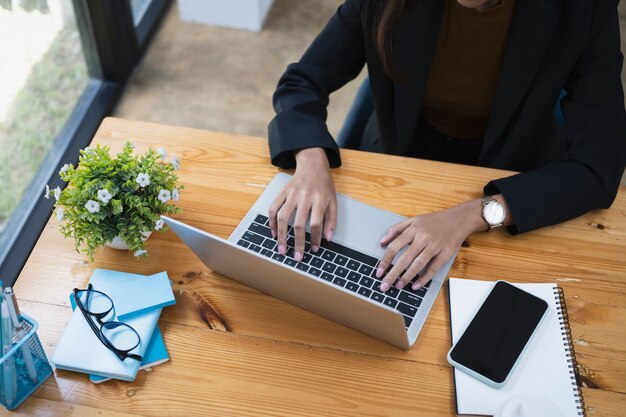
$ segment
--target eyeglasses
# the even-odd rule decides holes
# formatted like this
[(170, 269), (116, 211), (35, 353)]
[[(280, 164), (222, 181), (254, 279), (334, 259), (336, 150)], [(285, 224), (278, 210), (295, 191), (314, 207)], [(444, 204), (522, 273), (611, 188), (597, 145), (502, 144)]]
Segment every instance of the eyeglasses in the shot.
[(76, 304), (82, 313), (91, 328), (100, 341), (122, 361), (129, 358), (141, 361), (143, 357), (136, 354), (128, 353), (140, 345), (140, 336), (134, 328), (125, 323), (117, 321), (103, 321), (104, 318), (114, 311), (114, 305), (112, 299), (103, 292), (95, 290), (91, 284), (87, 288), (82, 290), (75, 288), (73, 292)]

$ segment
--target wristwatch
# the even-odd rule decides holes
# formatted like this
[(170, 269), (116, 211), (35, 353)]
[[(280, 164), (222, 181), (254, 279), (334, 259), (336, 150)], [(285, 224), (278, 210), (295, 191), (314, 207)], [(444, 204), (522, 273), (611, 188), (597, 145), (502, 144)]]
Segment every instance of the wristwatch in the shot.
[(483, 205), (483, 209), (481, 215), (488, 225), (490, 230), (494, 228), (502, 226), (505, 218), (505, 212), (504, 208), (497, 200), (489, 196), (485, 196), (480, 198)]

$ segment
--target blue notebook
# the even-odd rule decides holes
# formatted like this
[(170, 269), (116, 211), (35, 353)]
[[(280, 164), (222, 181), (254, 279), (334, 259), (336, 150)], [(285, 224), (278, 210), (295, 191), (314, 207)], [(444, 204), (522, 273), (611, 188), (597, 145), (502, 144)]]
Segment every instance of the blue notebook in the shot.
[[(144, 356), (147, 350), (148, 344), (151, 339), (161, 312), (161, 304), (170, 302), (173, 297), (173, 292), (166, 274), (161, 273), (150, 277), (100, 269), (96, 269), (93, 273), (90, 282), (96, 290), (102, 291), (110, 296), (115, 304), (116, 313), (120, 309), (128, 314), (133, 313), (129, 309), (129, 304), (145, 312), (138, 314), (133, 314), (123, 321), (135, 329), (140, 336), (141, 342), (137, 348), (131, 352)], [(93, 332), (81, 312), (77, 310), (73, 314), (62, 337), (58, 343), (51, 361), (58, 369), (94, 374), (129, 381), (134, 380), (141, 364), (138, 360), (128, 359), (120, 361), (115, 354), (103, 345)], [(156, 301), (152, 290), (156, 286), (162, 289), (160, 299)], [(124, 291), (130, 281), (134, 294)], [(145, 292), (152, 294), (144, 300), (141, 295)], [(167, 285), (157, 284), (158, 281), (165, 281)], [(116, 316), (108, 320), (119, 320)]]
[[(160, 330), (157, 324), (149, 342), (139, 368), (141, 370), (161, 364), (169, 360), (169, 356)], [(92, 374), (90, 376), (91, 382), (97, 384), (113, 379), (113, 378)], [(76, 304), (72, 293), (69, 295), (72, 310), (75, 310)]]
[[(144, 276), (132, 274), (126, 274), (128, 278), (123, 286), (115, 288), (110, 296), (116, 302), (116, 311), (117, 319), (121, 321), (148, 311), (169, 306), (175, 304), (175, 299), (171, 288), (171, 284), (166, 272), (162, 272), (148, 277)], [(146, 282), (147, 277), (149, 281), (149, 286)], [(139, 298), (137, 294), (141, 295)]]
[[(143, 370), (147, 368), (156, 366), (169, 360), (169, 356), (158, 325), (154, 331), (142, 360), (139, 370)], [(92, 383), (98, 384), (112, 379), (113, 378), (93, 374), (89, 376)]]

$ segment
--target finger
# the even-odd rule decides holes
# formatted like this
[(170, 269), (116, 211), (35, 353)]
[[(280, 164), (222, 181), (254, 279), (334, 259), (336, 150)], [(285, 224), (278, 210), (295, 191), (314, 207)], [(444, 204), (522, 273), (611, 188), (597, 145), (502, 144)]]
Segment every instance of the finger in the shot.
[(306, 223), (311, 207), (311, 203), (306, 199), (302, 199), (298, 204), (294, 221), (294, 234), (295, 238), (294, 249), (294, 261), (299, 262), (303, 259), (306, 228)]
[(414, 260), (418, 257), (426, 245), (421, 242), (417, 242), (412, 244), (398, 260), (391, 269), (385, 276), (381, 284), (381, 291), (384, 292), (388, 290), (396, 281), (402, 272), (409, 268)]
[(389, 228), (387, 232), (379, 242), (381, 246), (386, 246), (405, 230), (410, 224), (410, 219), (405, 220), (405, 221), (395, 224)]
[(311, 251), (314, 253), (318, 253), (321, 242), (322, 230), (324, 215), (326, 208), (322, 202), (318, 201), (319, 202), (314, 202), (311, 211), (310, 229), (311, 231)]
[(273, 238), (275, 239), (277, 235), (277, 216), (278, 212), (284, 203), (286, 198), (285, 197), (285, 193), (283, 189), (281, 191), (274, 201), (272, 203), (268, 211), (269, 224)]
[(376, 272), (376, 277), (381, 278), (389, 267), (394, 258), (399, 251), (403, 248), (411, 243), (413, 239), (409, 233), (403, 233), (390, 243), (387, 248), (383, 257), (380, 262)]
[(434, 257), (430, 265), (425, 273), (417, 280), (412, 284), (412, 289), (415, 290), (421, 288), (432, 279), (434, 275), (446, 262), (449, 258), (449, 256), (443, 256), (441, 252), (440, 254)]
[(288, 224), (291, 217), (293, 213), (295, 208), (295, 204), (292, 199), (288, 198), (282, 206), (278, 212), (277, 217), (277, 233), (278, 247), (277, 249), (279, 254), (285, 255), (287, 243), (286, 245), (289, 224)]
[(397, 289), (401, 289), (405, 287), (408, 283), (416, 277), (420, 271), (422, 271), (435, 256), (435, 252), (427, 246), (413, 261), (410, 265), (398, 280), (395, 285)]
[(337, 220), (337, 205), (336, 198), (337, 197), (333, 196), (330, 201), (326, 210), (324, 218), (324, 236), (327, 241), (331, 241), (333, 237), (335, 228)]

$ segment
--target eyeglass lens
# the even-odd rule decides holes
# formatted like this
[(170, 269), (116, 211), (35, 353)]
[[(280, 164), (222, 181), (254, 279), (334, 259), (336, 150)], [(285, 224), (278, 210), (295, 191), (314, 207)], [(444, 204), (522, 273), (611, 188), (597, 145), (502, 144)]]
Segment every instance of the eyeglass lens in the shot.
[(121, 351), (128, 351), (136, 347), (139, 343), (139, 335), (129, 326), (120, 322), (105, 322), (101, 329), (102, 335), (117, 349)]
[(111, 299), (105, 295), (96, 291), (84, 290), (78, 292), (77, 296), (78, 296), (86, 311), (91, 314), (95, 315), (99, 315), (103, 314), (112, 309), (113, 305)]

